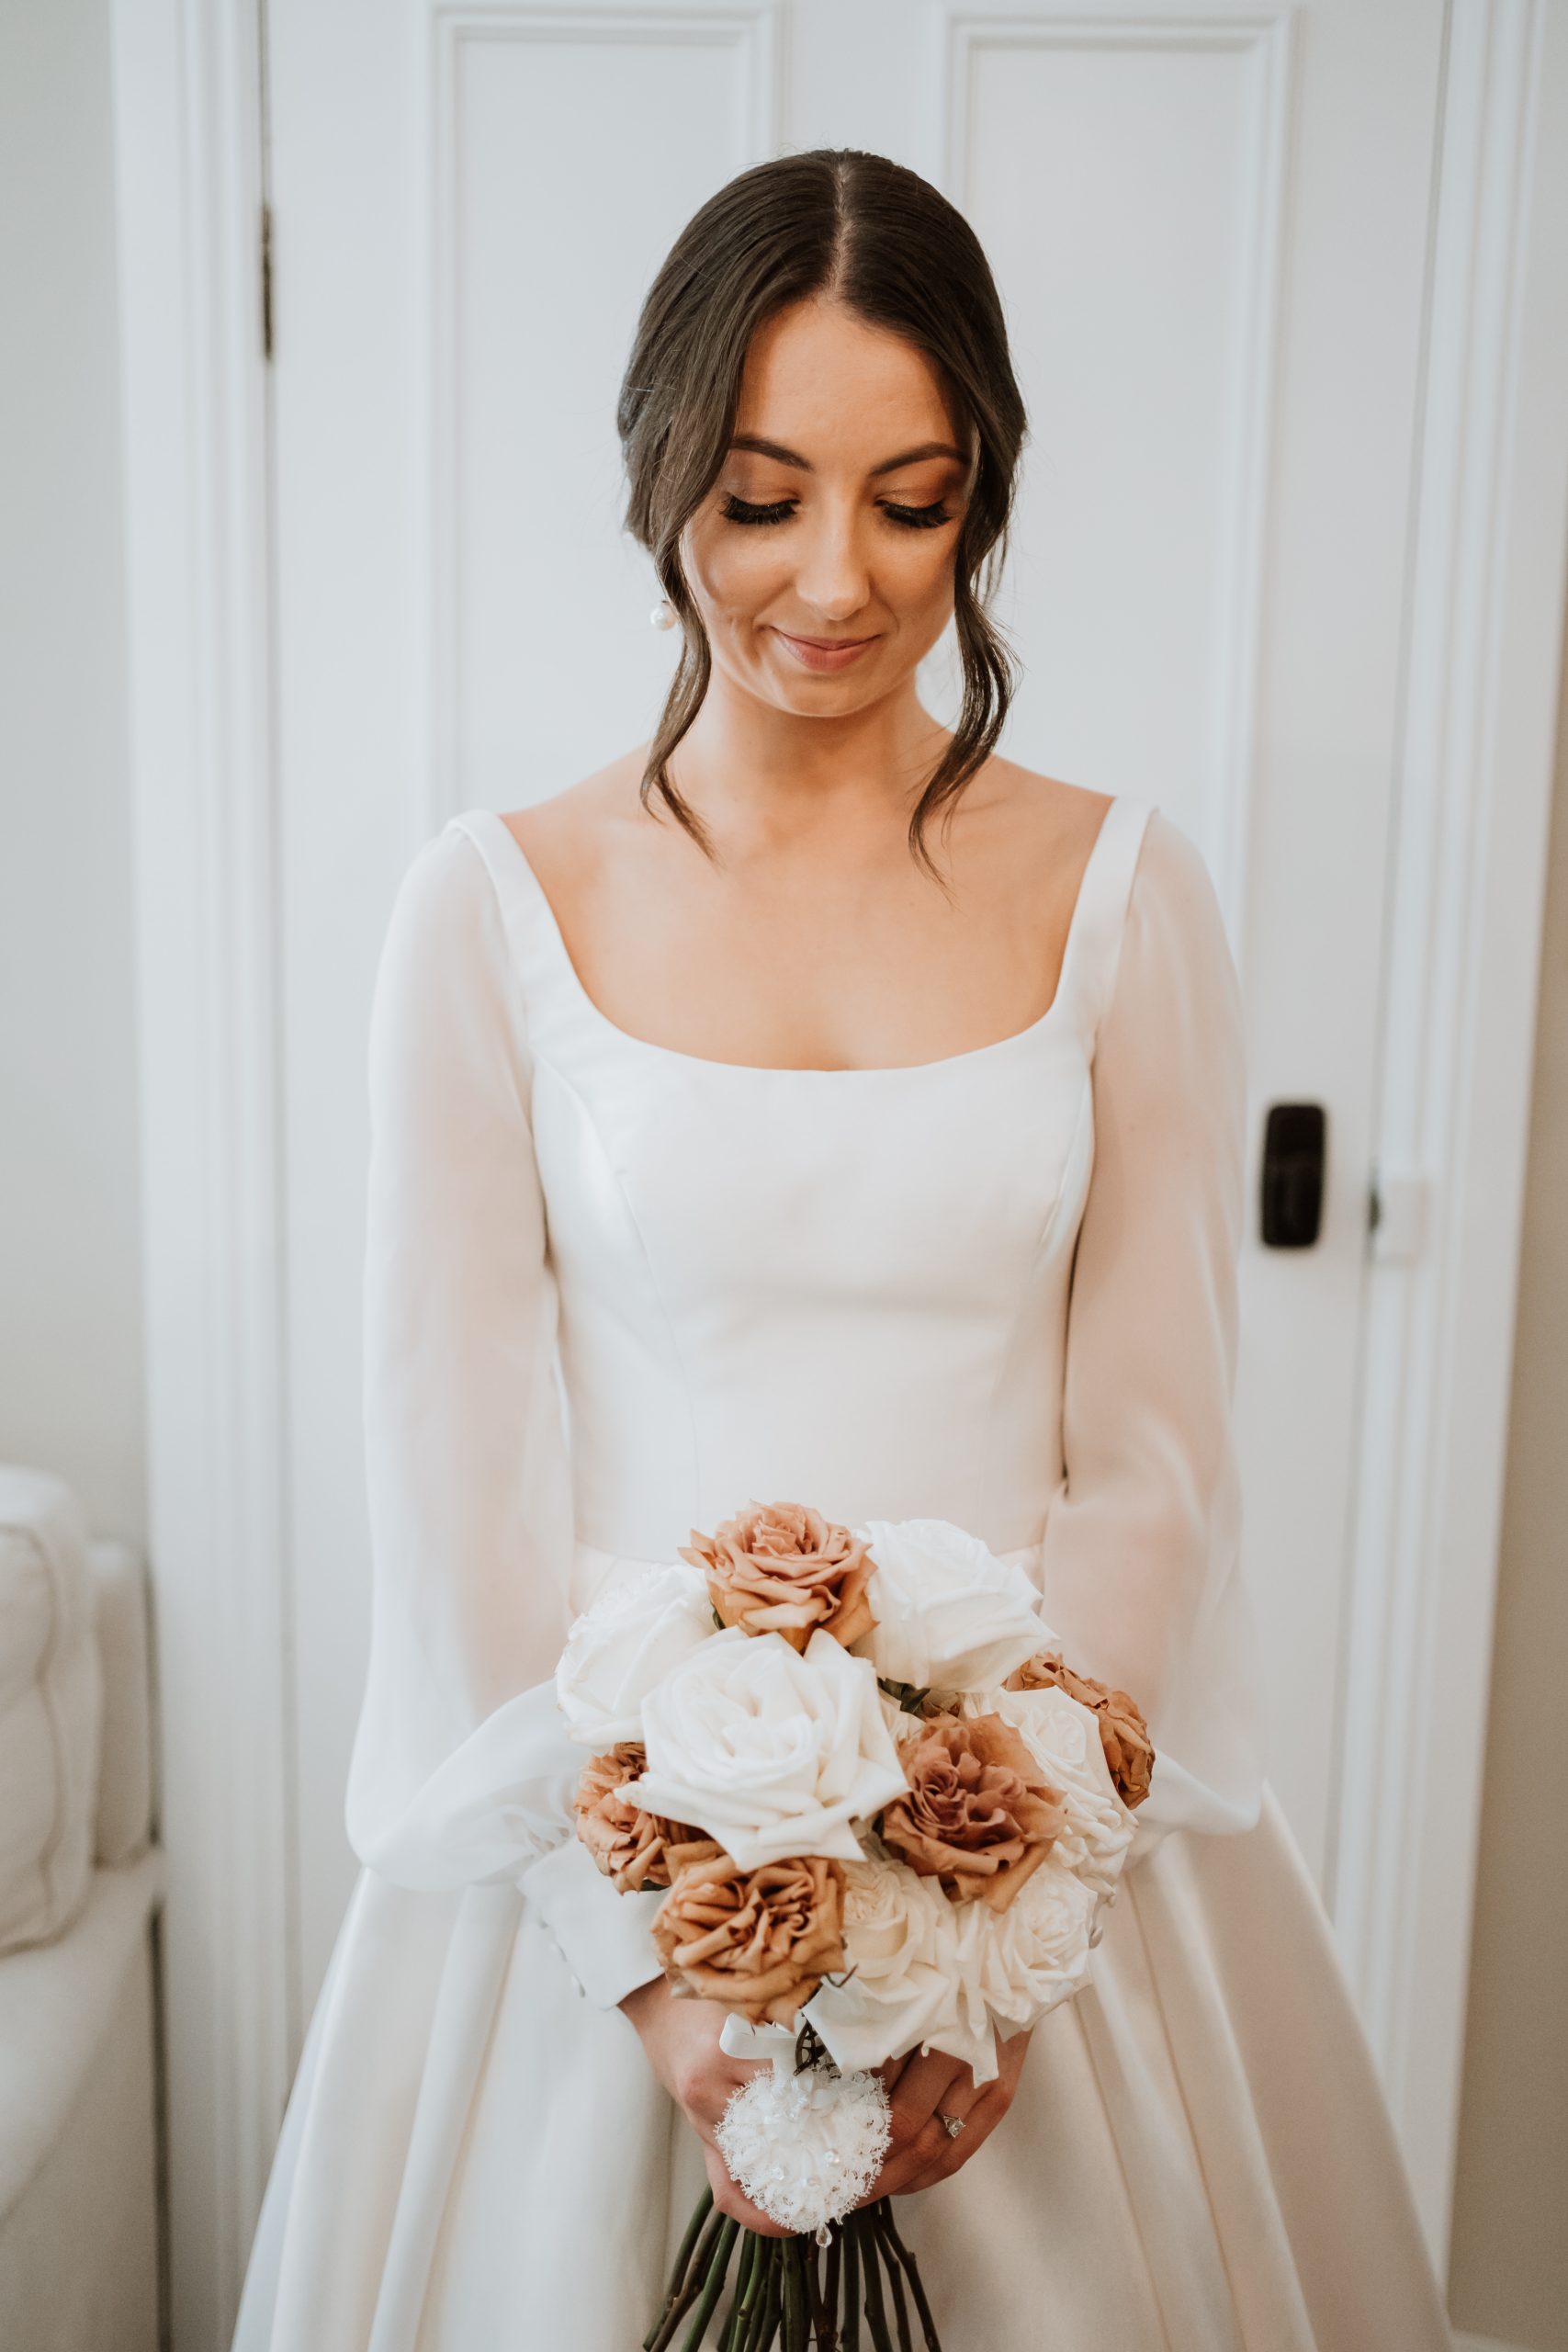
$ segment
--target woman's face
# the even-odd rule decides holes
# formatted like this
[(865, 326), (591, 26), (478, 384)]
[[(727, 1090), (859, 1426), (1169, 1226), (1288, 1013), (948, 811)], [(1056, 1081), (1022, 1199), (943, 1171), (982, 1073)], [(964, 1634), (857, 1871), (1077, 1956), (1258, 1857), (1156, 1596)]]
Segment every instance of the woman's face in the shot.
[(940, 637), (953, 608), (955, 548), (971, 473), (929, 359), (896, 334), (867, 324), (834, 300), (813, 299), (791, 306), (755, 334), (745, 362), (734, 437), (716, 483), (682, 536), (682, 564), (719, 672), (767, 704), (807, 717), (860, 711), (905, 682)]

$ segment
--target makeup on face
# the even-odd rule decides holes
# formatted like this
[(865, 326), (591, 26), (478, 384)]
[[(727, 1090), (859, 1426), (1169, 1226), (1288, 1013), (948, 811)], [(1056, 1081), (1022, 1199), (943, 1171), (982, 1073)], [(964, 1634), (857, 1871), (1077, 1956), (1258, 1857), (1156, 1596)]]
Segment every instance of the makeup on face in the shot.
[(774, 631), (784, 648), (807, 670), (822, 673), (848, 668), (877, 641), (874, 636), (853, 639), (826, 639), (798, 637), (775, 627)]
[[(770, 527), (789, 522), (798, 509), (798, 500), (790, 497), (761, 503), (747, 501), (732, 491), (723, 495), (721, 511), (726, 520), (748, 527)], [(942, 497), (918, 504), (885, 500), (877, 501), (882, 513), (896, 527), (907, 530), (930, 530), (956, 520), (956, 513)], [(949, 442), (931, 441), (886, 458), (869, 469), (866, 479), (873, 481), (914, 465), (942, 458), (966, 466), (964, 453)], [(729, 451), (753, 453), (810, 476), (817, 470), (809, 459), (779, 444), (756, 435), (737, 435), (730, 443)]]
[[(688, 526), (688, 567), (718, 664), (773, 701), (809, 713), (889, 691), (935, 642), (952, 608), (954, 552), (971, 489), (973, 455), (963, 447), (926, 356), (830, 301), (807, 300), (771, 320), (754, 337), (724, 462), (708, 497)], [(845, 695), (821, 698), (842, 672)]]

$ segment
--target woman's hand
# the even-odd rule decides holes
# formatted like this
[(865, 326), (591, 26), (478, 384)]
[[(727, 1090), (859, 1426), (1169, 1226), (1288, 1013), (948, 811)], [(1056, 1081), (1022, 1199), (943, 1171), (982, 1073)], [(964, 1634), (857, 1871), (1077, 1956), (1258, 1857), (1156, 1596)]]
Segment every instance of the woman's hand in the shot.
[(744, 2194), (730, 2174), (713, 2136), (730, 2096), (765, 2067), (728, 2057), (718, 2046), (726, 2012), (713, 2001), (676, 1996), (662, 1975), (634, 1990), (618, 2006), (637, 2029), (654, 2074), (684, 2111), (701, 2140), (715, 2206), (748, 2229), (764, 2236), (787, 2237), (794, 2233), (772, 2220)]
[[(869, 2203), (886, 2196), (909, 2193), (934, 2185), (961, 2168), (996, 2128), (1011, 2104), (1032, 2035), (1028, 2030), (997, 2041), (998, 2076), (977, 2090), (969, 2066), (935, 2052), (927, 2056), (915, 2052), (879, 2070), (892, 2102), (892, 2142), (881, 2172), (863, 2202)], [(938, 2111), (960, 2120), (964, 2128), (950, 2135)]]
[[(878, 2070), (890, 2094), (892, 2138), (881, 2172), (862, 2203), (931, 2187), (959, 2170), (993, 2132), (1011, 2104), (1032, 2037), (1026, 2030), (997, 2042), (998, 2075), (977, 2090), (970, 2066), (940, 2053), (910, 2054)], [(725, 2012), (712, 2002), (675, 1996), (667, 1980), (659, 1976), (625, 1997), (619, 2006), (637, 2029), (655, 2075), (686, 2114), (701, 2141), (716, 2207), (759, 2234), (783, 2237), (793, 2233), (757, 2208), (735, 2182), (716, 2143), (715, 2132), (729, 2098), (763, 2067), (730, 2058), (718, 2047)], [(961, 2120), (964, 2129), (950, 2135), (937, 2111)]]

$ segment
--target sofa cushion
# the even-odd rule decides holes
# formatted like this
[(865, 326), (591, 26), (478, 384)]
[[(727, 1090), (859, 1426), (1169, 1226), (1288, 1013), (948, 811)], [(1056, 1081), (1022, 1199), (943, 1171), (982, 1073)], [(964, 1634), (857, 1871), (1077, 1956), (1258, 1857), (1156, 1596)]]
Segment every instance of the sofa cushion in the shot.
[(54, 1942), (0, 1957), (0, 2226), (22, 2197), (59, 2141), (93, 2066), (122, 1987), (147, 1942), (150, 1923), (166, 1897), (167, 1866), (163, 1849), (153, 1845), (130, 1864), (95, 1871), (87, 1902), (69, 1929)]
[(141, 1554), (130, 1544), (116, 1538), (96, 1538), (89, 1547), (96, 1594), (96, 1631), (103, 1682), (102, 1746), (97, 1791), (96, 1852), (99, 1864), (118, 1865), (142, 1852), (153, 1832), (155, 1763), (151, 1690), (147, 1573)]
[(39, 1470), (0, 1465), (0, 1953), (60, 1936), (81, 1913), (88, 1894), (95, 1858), (101, 1728), (101, 1668), (96, 1632), (96, 1588), (85, 1526), (76, 1500), (62, 1479)]

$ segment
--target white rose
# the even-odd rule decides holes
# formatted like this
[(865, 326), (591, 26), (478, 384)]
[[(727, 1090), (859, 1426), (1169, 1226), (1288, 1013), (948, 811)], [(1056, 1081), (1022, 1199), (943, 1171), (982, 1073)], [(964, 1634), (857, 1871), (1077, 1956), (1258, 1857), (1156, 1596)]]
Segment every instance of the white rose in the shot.
[(916, 1519), (897, 1522), (869, 1521), (863, 1530), (877, 1566), (867, 1593), (878, 1623), (854, 1647), (872, 1660), (879, 1676), (912, 1686), (953, 1690), (999, 1683), (1052, 1638), (1040, 1615), (1040, 1595), (1021, 1566), (998, 1559), (979, 1539), (948, 1521)]
[(685, 1657), (714, 1634), (714, 1618), (703, 1573), (682, 1562), (643, 1569), (610, 1584), (571, 1627), (555, 1675), (558, 1701), (572, 1738), (603, 1752), (618, 1742), (642, 1738), (642, 1706), (649, 1691)]
[(954, 2012), (956, 1939), (954, 1910), (933, 1879), (923, 1878), (890, 1858), (872, 1854), (846, 1865), (843, 1920), (847, 1970), (841, 1980), (825, 1980), (805, 2011), (840, 2070), (872, 2069), (909, 2051), (951, 2022)]
[(1050, 1860), (1057, 1870), (1071, 1869), (1097, 1895), (1112, 1895), (1136, 1830), (1135, 1817), (1120, 1798), (1106, 1761), (1095, 1712), (1055, 1685), (1021, 1693), (1000, 1689), (964, 1694), (955, 1710), (963, 1715), (996, 1714), (1017, 1730), (1049, 1780), (1063, 1793), (1068, 1816), (1054, 1845)]
[(1050, 2009), (1079, 1990), (1089, 1975), (1094, 1922), (1100, 1899), (1092, 1886), (1057, 1856), (1055, 1847), (1044, 1863), (1032, 1873), (1007, 1910), (999, 1915), (978, 1902), (964, 1907), (976, 1916), (976, 1941), (968, 1956), (970, 1981), (995, 2023), (1005, 2033), (1035, 2025)]
[(734, 1628), (708, 1638), (647, 1695), (642, 1717), (648, 1770), (622, 1792), (645, 1810), (696, 1826), (716, 1839), (742, 1870), (792, 1855), (861, 1857), (852, 1823), (879, 1810), (905, 1788), (904, 1776), (883, 1717), (874, 1671), (825, 1632), (816, 1631), (803, 1656), (777, 1633), (754, 1637)]

